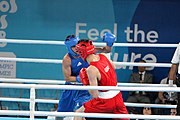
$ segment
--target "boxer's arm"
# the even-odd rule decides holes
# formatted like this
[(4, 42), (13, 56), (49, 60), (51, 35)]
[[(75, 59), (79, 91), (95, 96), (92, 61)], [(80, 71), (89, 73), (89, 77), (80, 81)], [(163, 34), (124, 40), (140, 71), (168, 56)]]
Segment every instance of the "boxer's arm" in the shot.
[(72, 82), (76, 82), (76, 76), (71, 76), (71, 60), (68, 54), (66, 54), (63, 59), (62, 64), (62, 69), (65, 81)]
[[(98, 79), (100, 74), (98, 69), (97, 68), (93, 66), (89, 66), (86, 71), (87, 71), (87, 73), (89, 81), (90, 86), (98, 86)], [(98, 90), (89, 90), (89, 93), (95, 98), (97, 98), (99, 93)]]
[(109, 60), (112, 65), (115, 70), (116, 68), (116, 67), (112, 60), (109, 59)]
[(106, 33), (103, 35), (103, 39), (102, 39), (104, 43), (105, 41), (106, 45), (105, 47), (96, 47), (95, 50), (96, 53), (102, 53), (100, 52), (109, 53), (112, 51), (112, 47), (116, 39), (116, 36), (114, 34), (110, 33)]
[(112, 47), (106, 46), (104, 47), (95, 47), (95, 52), (98, 53), (103, 53), (101, 52), (106, 53), (110, 53), (112, 51)]

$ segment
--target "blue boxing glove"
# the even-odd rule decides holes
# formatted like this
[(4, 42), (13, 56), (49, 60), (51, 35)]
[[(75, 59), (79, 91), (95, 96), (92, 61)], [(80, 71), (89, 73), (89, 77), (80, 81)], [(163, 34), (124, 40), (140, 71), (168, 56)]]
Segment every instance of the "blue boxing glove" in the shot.
[(76, 77), (76, 82), (81, 83), (80, 76), (78, 74)]
[(107, 46), (112, 47), (116, 39), (116, 36), (114, 34), (110, 33), (105, 33), (103, 37), (103, 41), (107, 43)]

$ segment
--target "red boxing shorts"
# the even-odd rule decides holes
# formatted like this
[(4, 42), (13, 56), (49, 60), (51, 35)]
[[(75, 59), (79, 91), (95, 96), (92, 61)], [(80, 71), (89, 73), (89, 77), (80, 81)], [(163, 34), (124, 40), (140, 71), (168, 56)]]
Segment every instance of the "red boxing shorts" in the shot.
[[(85, 111), (83, 112), (88, 113), (107, 113), (122, 114), (128, 114), (126, 107), (124, 104), (121, 93), (119, 92), (115, 97), (106, 99), (100, 98), (95, 98), (85, 103), (84, 102)], [(116, 120), (129, 120), (129, 118), (120, 118), (118, 119), (113, 119)]]

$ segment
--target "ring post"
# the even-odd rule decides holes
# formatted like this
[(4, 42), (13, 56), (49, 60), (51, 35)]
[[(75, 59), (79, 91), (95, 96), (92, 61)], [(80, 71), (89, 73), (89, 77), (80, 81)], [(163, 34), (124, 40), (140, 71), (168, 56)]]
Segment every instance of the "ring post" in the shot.
[(30, 120), (34, 120), (35, 104), (35, 85), (34, 83), (31, 87), (30, 92), (30, 103), (29, 107), (30, 111)]

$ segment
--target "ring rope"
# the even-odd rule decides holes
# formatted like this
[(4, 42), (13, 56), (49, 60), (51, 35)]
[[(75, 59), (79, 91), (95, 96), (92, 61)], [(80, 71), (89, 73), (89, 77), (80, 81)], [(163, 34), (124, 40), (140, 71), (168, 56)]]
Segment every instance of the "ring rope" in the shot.
[[(36, 83), (41, 84), (54, 84), (56, 85), (61, 84), (59, 85), (65, 84), (66, 81), (62, 80), (56, 80), (40, 79), (29, 79), (13, 78), (0, 78), (0, 82), (4, 82), (9, 83), (7, 82), (16, 83), (31, 83), (36, 84), (34, 83), (38, 84)], [(119, 83), (116, 85), (120, 86), (135, 87), (141, 87), (139, 86), (144, 87), (168, 87), (168, 84), (148, 84), (132, 83)], [(82, 83), (78, 83), (74, 82), (76, 84), (80, 84)], [(173, 86), (176, 87), (176, 85)]]
[(0, 57), (0, 60), (5, 61), (11, 61), (24, 62), (29, 62), (42, 63), (53, 63), (57, 64), (62, 63), (62, 60), (52, 59), (41, 59), (27, 58), (12, 58), (4, 57)]
[(30, 103), (29, 107), (30, 111), (30, 120), (34, 120), (35, 104), (35, 87), (32, 86), (30, 90)]
[(167, 92), (180, 92), (180, 87), (166, 87), (166, 88), (165, 90), (163, 86), (162, 88), (160, 87), (153, 87), (153, 90), (152, 87), (124, 87), (120, 86), (122, 87), (116, 86), (80, 86), (68, 85), (68, 88), (67, 85), (50, 85), (42, 84), (44, 85), (36, 84), (18, 84), (12, 83), (14, 84), (6, 83), (0, 83), (0, 88), (19, 88), (30, 89), (32, 86), (36, 88), (37, 89), (61, 89), (70, 90), (68, 89), (75, 90), (113, 90), (130, 91), (153, 91), (160, 92), (158, 91)]
[[(7, 88), (5, 87), (12, 88), (34, 88), (34, 91), (39, 88), (39, 89), (43, 88), (44, 89), (59, 89), (64, 88), (62, 89), (67, 89), (67, 86), (65, 85), (44, 85), (28, 84), (29, 85), (23, 84), (12, 84), (2, 83), (1, 82), (0, 87), (5, 88), (3, 87)], [(80, 87), (82, 90), (82, 88), (89, 89), (96, 89), (105, 90), (105, 89), (102, 88), (106, 88), (106, 90), (109, 89), (116, 90), (115, 88), (119, 88), (117, 87), (112, 88), (112, 85), (111, 88), (107, 86), (98, 86), (94, 87), (96, 86), (73, 86), (69, 85), (68, 88), (68, 89), (72, 89), (76, 88), (77, 90), (77, 87), (79, 88)], [(34, 120), (34, 116), (36, 116), (36, 111), (33, 110), (35, 109), (31, 109), (35, 107), (35, 99), (33, 102), (33, 100), (29, 103), (31, 103), (30, 106), (30, 111), (29, 116), (30, 114), (30, 120)], [(143, 87), (129, 87), (130, 89), (127, 91), (134, 91), (132, 90), (138, 91), (136, 90), (134, 90), (138, 88), (138, 90), (141, 88)], [(142, 91), (152, 91), (152, 88), (151, 87), (147, 88), (149, 87), (144, 87), (143, 88), (147, 89)], [(31, 97), (33, 95), (31, 93), (30, 94), (31, 96), (30, 96), (31, 100), (32, 98), (36, 98), (35, 97), (35, 93), (33, 94), (34, 97)], [(159, 91), (161, 90), (157, 89), (161, 87), (155, 87), (157, 88), (153, 89), (153, 91), (155, 90)], [(167, 92), (169, 88), (173, 89), (171, 88), (173, 87), (167, 87), (166, 90)], [(114, 115), (113, 113), (113, 117), (111, 116), (110, 118), (116, 117)], [(120, 87), (123, 88), (128, 88), (126, 87)], [(93, 115), (94, 118), (94, 114), (97, 114), (95, 113), (91, 115)], [(103, 118), (105, 117), (107, 116), (103, 116)], [(152, 116), (149, 118), (153, 118)], [(81, 115), (83, 114), (81, 113), (80, 113)], [(16, 114), (17, 116), (17, 111)], [(120, 115), (119, 113), (118, 116)], [(84, 117), (83, 115), (82, 117)], [(124, 115), (123, 117), (125, 117)], [(143, 117), (145, 117), (144, 115)], [(167, 119), (166, 117), (165, 119)], [(4, 116), (4, 113), (3, 114)], [(64, 117), (64, 114), (63, 115)]]
[[(62, 60), (52, 59), (42, 59), (26, 58), (12, 58), (4, 57), (0, 57), (0, 60), (5, 61), (11, 61), (24, 62), (28, 62), (43, 63), (53, 63), (57, 64), (62, 63)], [(148, 67), (146, 66), (153, 67), (151, 66), (158, 67), (171, 67), (171, 63), (142, 63), (126, 62), (112, 62), (116, 65), (127, 66), (144, 66)]]
[[(170, 118), (168, 117), (170, 116), (162, 116), (160, 117), (156, 115), (138, 115), (124, 114), (126, 115), (120, 114), (108, 114), (88, 113), (62, 113), (62, 115), (58, 114), (60, 113), (53, 112), (55, 113), (49, 112), (35, 111), (35, 101), (36, 103), (35, 94), (35, 89), (47, 89), (48, 86), (52, 86), (52, 85), (41, 85), (29, 84), (30, 86), (24, 85), (26, 86), (20, 86), (22, 85), (18, 84), (19, 88), (29, 88), (31, 89), (30, 98), (29, 103), (30, 101), (30, 111), (19, 111), (15, 111), (15, 113), (16, 116), (18, 112), (22, 115), (22, 112), (26, 112), (29, 117), (30, 114), (30, 120), (34, 120), (34, 116), (40, 115), (41, 113), (41, 117), (43, 115), (47, 116), (51, 115), (56, 116), (71, 116), (92, 117), (97, 116), (95, 117), (106, 118), (122, 118), (126, 117), (130, 118), (147, 119), (145, 118), (152, 119), (180, 119), (180, 116), (174, 116)], [(146, 90), (142, 87), (131, 87), (131, 89), (128, 89), (128, 87), (117, 88), (117, 87), (112, 88), (109, 86), (105, 86), (99, 87), (98, 85), (98, 88), (90, 86), (86, 86), (86, 89), (95, 89), (108, 90), (106, 89), (113, 90), (137, 91), (137, 89), (135, 88), (138, 88), (138, 91), (155, 91), (154, 90), (155, 89), (151, 90), (151, 88), (146, 87)], [(29, 40), (15, 40), (9, 41), (6, 39), (5, 39), (0, 42), (18, 43), (22, 43), (39, 44), (56, 44), (64, 45), (64, 41), (45, 41), (37, 40), (39, 41)], [(175, 44), (134, 44), (124, 43), (126, 44), (120, 43), (115, 43), (114, 46), (121, 46), (138, 47), (136, 46), (145, 47), (176, 47), (179, 45)], [(20, 58), (10, 58), (11, 60), (14, 59), (13, 61), (26, 62), (31, 62), (50, 63), (58, 63), (62, 63), (62, 60), (44, 59), (38, 59)], [(171, 65), (172, 64), (158, 63), (150, 63), (154, 65), (150, 65), (148, 62), (148, 65), (145, 64), (141, 66), (155, 66), (157, 65), (159, 67), (170, 67)], [(180, 91), (180, 89), (176, 88), (173, 88), (173, 90), (172, 89), (172, 87), (167, 87), (165, 91), (168, 92), (166, 91), (174, 92), (175, 89), (175, 92), (179, 91)], [(122, 62), (125, 66), (129, 65), (130, 66), (138, 66), (141, 65), (136, 63)], [(78, 89), (85, 89), (80, 87), (85, 87), (83, 86), (69, 86), (68, 89)], [(64, 88), (62, 89), (67, 89), (66, 86), (61, 85), (61, 87), (57, 89)], [(95, 45), (105, 45), (105, 43), (95, 43)], [(0, 110), (0, 114), (3, 113), (3, 115), (5, 114), (4, 110)], [(155, 92), (156, 91), (164, 91), (157, 88), (156, 88)], [(1, 85), (7, 85), (6, 87), (9, 85), (3, 83), (1, 84), (0, 85), (0, 87), (2, 87)], [(16, 88), (18, 87), (16, 87), (11, 84), (12, 85), (10, 88)], [(120, 62), (116, 62), (114, 63), (119, 65)], [(53, 90), (55, 86), (57, 87), (59, 85), (54, 85), (53, 86)], [(8, 110), (5, 111), (8, 112), (8, 116), (10, 112), (10, 111)], [(3, 59), (9, 61), (7, 57), (7, 59)], [(133, 103), (129, 103), (130, 106)], [(0, 61), (1, 60), (4, 58), (1, 59), (0, 57)], [(41, 101), (39, 98), (39, 102)], [(127, 105), (129, 104), (127, 103), (126, 103)], [(11, 111), (11, 112), (14, 112), (14, 111)], [(93, 88), (88, 88), (91, 87)]]
[[(125, 90), (130, 91), (152, 91), (152, 89), (152, 87), (123, 87), (119, 88), (121, 87), (104, 86), (77, 86), (69, 85), (68, 88), (67, 87), (66, 85), (43, 85), (27, 84), (14, 84), (0, 83), (0, 87), (5, 88), (24, 88), (28, 89), (26, 88), (42, 89), (50, 89), (48, 88), (53, 89), (75, 89), (74, 90), (76, 89), (85, 90), (89, 89), (108, 90), (106, 89), (111, 90), (123, 90), (127, 91)], [(158, 87), (153, 87), (156, 89), (153, 89), (153, 91), (176, 91), (174, 90), (178, 91), (173, 87), (172, 89), (172, 87), (168, 87), (165, 89)], [(132, 107), (133, 102), (132, 105), (130, 102), (129, 105), (131, 104)], [(180, 92), (180, 89), (178, 89), (179, 90)], [(34, 92), (33, 95), (35, 94)], [(26, 98), (25, 100), (27, 100)], [(173, 107), (172, 105), (171, 107)], [(34, 101), (35, 103), (35, 100)]]
[[(30, 44), (49, 44), (53, 45), (51, 44), (58, 45), (64, 45), (64, 41), (53, 41), (37, 40), (29, 40), (19, 39), (21, 40), (17, 39), (0, 39), (0, 42), (15, 43)], [(119, 47), (117, 46), (126, 47), (176, 47), (179, 45), (177, 44), (149, 44), (143, 43), (145, 44), (139, 43), (114, 43), (113, 46)], [(97, 46), (105, 46), (106, 44), (107, 43), (94, 42), (94, 45)]]
[[(83, 113), (67, 112), (53, 112), (39, 111), (35, 111), (34, 114), (36, 116), (51, 116), (66, 117), (64, 116), (71, 117), (75, 116), (78, 117), (76, 116), (83, 117), (88, 117), (105, 118), (123, 118), (140, 119), (152, 119), (165, 120), (169, 119), (167, 120), (179, 120), (180, 118), (180, 116), (171, 116), (171, 117), (167, 115), (145, 115), (129, 114), (112, 114), (96, 113)], [(0, 115), (18, 115), (29, 116), (30, 112), (29, 111), (25, 111), (9, 110), (0, 110)]]
[[(176, 105), (171, 105), (165, 104), (167, 105), (161, 104), (149, 104), (145, 103), (147, 104), (141, 103), (134, 103), (124, 102), (125, 105), (131, 107), (144, 107), (159, 108), (175, 108), (178, 106)], [(21, 102), (30, 102), (30, 99), (24, 98), (12, 98), (4, 97), (0, 97), (1, 101), (11, 101), (18, 102), (16, 101)], [(54, 104), (59, 102), (59, 100), (47, 99), (35, 99), (35, 102), (38, 103), (53, 103)]]

